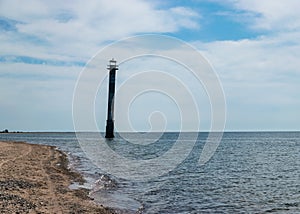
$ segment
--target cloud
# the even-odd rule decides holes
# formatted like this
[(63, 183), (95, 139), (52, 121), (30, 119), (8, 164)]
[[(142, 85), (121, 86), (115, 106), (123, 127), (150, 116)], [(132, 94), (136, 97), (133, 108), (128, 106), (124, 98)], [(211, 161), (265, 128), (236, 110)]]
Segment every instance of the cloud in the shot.
[(246, 0), (227, 0), (226, 3), (232, 6), (236, 9), (245, 12), (244, 16), (245, 20), (249, 18), (249, 12), (253, 14), (250, 18), (254, 17), (254, 21), (251, 26), (254, 28), (273, 31), (283, 31), (288, 30), (290, 31), (299, 30), (300, 24), (300, 16), (298, 8), (300, 7), (300, 2), (297, 0), (287, 0), (283, 1), (277, 0), (250, 0), (252, 1)]
[(255, 0), (251, 1), (241, 0), (229, 0), (225, 2), (229, 6), (233, 7), (239, 11), (250, 12), (260, 14), (256, 18), (240, 15), (245, 18), (250, 25), (266, 29), (265, 33), (255, 38), (251, 38), (233, 41), (216, 41), (207, 43), (197, 42), (195, 43), (211, 61), (222, 78), (227, 81), (232, 81), (251, 84), (294, 83), (295, 77), (299, 77), (300, 73), (299, 71), (300, 65), (299, 61), (300, 45), (299, 39), (300, 37), (300, 15), (297, 11), (299, 1), (290, 0), (284, 1), (263, 1)]
[(299, 56), (300, 50), (299, 33), (283, 33), (281, 34), (271, 35), (259, 37), (255, 39), (247, 39), (235, 41), (217, 41), (209, 43), (194, 43), (209, 60), (219, 75), (224, 88), (227, 102), (228, 112), (227, 129), (236, 130), (242, 129), (255, 130), (259, 129), (266, 130), (292, 130), (296, 127), (299, 128), (299, 124), (296, 120), (300, 115), (297, 109), (300, 105), (300, 97), (298, 92), (300, 89), (298, 82), (300, 78), (300, 67)]
[[(67, 2), (55, 1), (45, 1), (29, 0), (21, 8), (17, 1), (3, 0), (0, 4), (0, 14), (7, 19), (17, 22), (10, 28), (14, 27), (19, 35), (19, 39), (26, 43), (32, 43), (29, 39), (24, 38), (24, 35), (35, 38), (34, 44), (45, 47), (44, 52), (55, 54), (59, 53), (63, 55), (78, 55), (84, 57), (89, 57), (93, 54), (107, 41), (112, 41), (138, 33), (149, 33), (153, 32), (158, 33), (175, 32), (183, 28), (198, 28), (197, 20), (199, 16), (196, 12), (190, 9), (182, 7), (176, 7), (164, 9), (159, 9), (158, 5), (145, 1), (132, 0), (124, 1), (116, 1), (94, 0), (88, 2), (78, 1)], [(16, 38), (11, 41), (4, 37), (7, 42), (13, 43)]]

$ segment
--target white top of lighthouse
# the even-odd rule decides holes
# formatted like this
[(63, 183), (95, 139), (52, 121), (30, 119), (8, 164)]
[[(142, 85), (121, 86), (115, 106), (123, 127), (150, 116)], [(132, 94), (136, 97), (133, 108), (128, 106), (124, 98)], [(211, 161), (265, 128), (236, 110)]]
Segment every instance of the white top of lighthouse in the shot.
[(109, 64), (107, 68), (109, 70), (116, 69), (117, 71), (118, 67), (117, 62), (113, 57), (109, 62)]

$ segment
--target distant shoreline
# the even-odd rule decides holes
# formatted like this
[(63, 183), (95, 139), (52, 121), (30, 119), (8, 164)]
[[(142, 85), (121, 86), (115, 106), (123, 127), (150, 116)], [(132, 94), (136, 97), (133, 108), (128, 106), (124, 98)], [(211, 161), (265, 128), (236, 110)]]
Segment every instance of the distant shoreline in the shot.
[[(237, 131), (231, 130), (229, 131), (223, 131), (225, 132), (217, 131), (164, 131), (163, 133), (285, 133), (296, 132), (300, 132), (300, 130), (243, 130)], [(9, 132), (0, 131), (0, 134), (24, 134), (29, 133), (33, 134), (56, 133), (81, 133), (99, 133), (104, 134), (105, 132), (103, 131), (99, 132), (93, 131), (81, 131), (77, 132), (73, 131), (7, 131)], [(147, 132), (141, 131), (143, 132), (116, 132), (121, 134), (123, 133), (127, 133), (131, 134), (136, 133), (142, 134), (149, 133), (160, 133), (162, 132)]]

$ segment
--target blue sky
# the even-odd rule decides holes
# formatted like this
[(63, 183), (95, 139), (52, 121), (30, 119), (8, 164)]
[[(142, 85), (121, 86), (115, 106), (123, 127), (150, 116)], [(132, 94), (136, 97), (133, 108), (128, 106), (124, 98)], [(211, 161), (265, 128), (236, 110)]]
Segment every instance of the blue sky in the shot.
[[(139, 0), (117, 1), (97, 0), (87, 1), (47, 1), (29, 0), (22, 4), (14, 0), (0, 0), (0, 117), (0, 129), (31, 131), (73, 131), (72, 112), (72, 101), (75, 84), (83, 67), (101, 48), (110, 43), (129, 36), (151, 33), (174, 36), (191, 44), (210, 62), (222, 83), (226, 98), (227, 108), (226, 130), (300, 130), (300, 104), (299, 86), (300, 72), (300, 16), (298, 10), (300, 2), (296, 0), (233, 0), (147, 1)], [(140, 115), (132, 118), (132, 123), (137, 125), (137, 129), (146, 130), (148, 126), (141, 110)], [(101, 108), (97, 115), (100, 130), (104, 130), (105, 108)], [(179, 128), (177, 122), (172, 120), (167, 128), (171, 130)], [(209, 130), (209, 123), (204, 115), (204, 130)], [(144, 107), (141, 99), (137, 104), (134, 108), (139, 110)], [(106, 101), (104, 97), (98, 104), (104, 105)]]

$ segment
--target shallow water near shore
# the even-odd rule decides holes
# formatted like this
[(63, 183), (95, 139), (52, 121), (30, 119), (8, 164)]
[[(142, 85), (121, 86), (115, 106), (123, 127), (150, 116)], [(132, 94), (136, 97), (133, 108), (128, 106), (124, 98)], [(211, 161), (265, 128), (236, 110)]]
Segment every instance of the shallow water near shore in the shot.
[[(199, 133), (198, 138), (192, 151), (186, 159), (173, 170), (161, 176), (142, 181), (132, 181), (116, 177), (108, 174), (92, 163), (82, 150), (77, 140), (75, 133), (18, 133), (0, 134), (0, 140), (19, 141), (25, 141), (29, 143), (50, 145), (55, 146), (69, 155), (70, 167), (74, 168), (83, 174), (88, 182), (83, 186), (91, 190), (91, 195), (98, 202), (104, 205), (134, 213), (139, 210), (144, 213), (197, 213), (201, 212), (224, 213), (256, 213), (273, 212), (296, 213), (300, 211), (300, 132), (229, 132), (224, 134), (222, 141), (216, 152), (210, 161), (202, 166), (198, 166), (198, 160), (208, 133)], [(110, 147), (127, 158), (136, 159), (149, 159), (157, 157), (170, 149), (178, 137), (178, 133), (164, 133), (157, 142), (144, 146), (131, 144), (117, 135), (115, 140), (109, 142)], [(90, 141), (97, 141), (97, 135), (93, 133), (85, 133)], [(130, 138), (135, 141), (148, 140), (139, 138), (140, 135), (130, 134)], [(190, 138), (189, 132), (184, 135), (187, 142)], [(71, 188), (76, 188), (76, 183)]]

